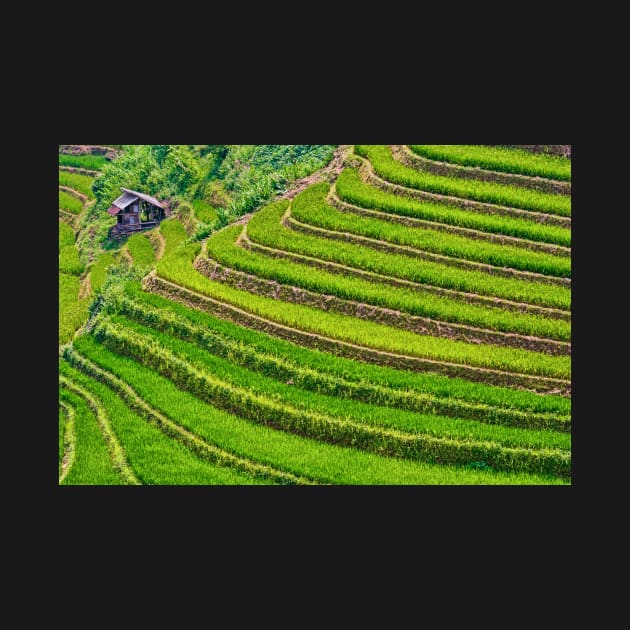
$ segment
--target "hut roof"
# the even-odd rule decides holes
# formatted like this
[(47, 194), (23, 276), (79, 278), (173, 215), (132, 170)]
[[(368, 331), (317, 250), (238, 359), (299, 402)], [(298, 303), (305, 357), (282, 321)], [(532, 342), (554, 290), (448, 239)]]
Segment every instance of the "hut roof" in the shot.
[(155, 206), (164, 209), (163, 204), (153, 197), (142, 193), (121, 187), (123, 194), (118, 197), (107, 211), (110, 215), (114, 216), (129, 205), (138, 199), (142, 199)]

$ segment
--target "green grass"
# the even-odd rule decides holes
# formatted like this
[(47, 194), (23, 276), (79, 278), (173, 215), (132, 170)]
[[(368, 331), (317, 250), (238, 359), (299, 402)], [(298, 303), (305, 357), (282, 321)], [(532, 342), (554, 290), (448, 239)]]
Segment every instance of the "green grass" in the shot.
[(294, 262), (272, 258), (237, 246), (235, 242), (242, 230), (242, 226), (230, 226), (209, 238), (206, 244), (207, 252), (210, 257), (224, 265), (287, 285), (291, 285), (345, 299), (397, 310), (419, 316), (503, 331), (570, 341), (571, 335), (571, 322), (545, 318), (462, 302), (428, 293), (384, 285), (357, 278), (332, 273)]
[[(323, 370), (300, 364), (291, 347), (262, 349), (249, 340), (243, 341), (237, 333), (247, 330), (238, 327), (233, 335), (214, 326), (209, 322), (200, 325), (183, 314), (176, 314), (167, 306), (158, 309), (144, 302), (132, 299), (127, 295), (117, 295), (115, 301), (108, 304), (106, 311), (121, 314), (133, 321), (195, 344), (207, 351), (230, 362), (286, 384), (291, 383), (296, 387), (323, 394), (349, 398), (372, 404), (429, 413), (477, 420), (488, 423), (539, 429), (570, 430), (569, 407), (562, 413), (537, 413), (530, 409), (506, 408), (504, 400), (500, 406), (463, 400), (454, 396), (447, 396), (433, 383), (419, 382), (420, 387), (403, 389), (388, 386), (385, 379), (380, 383), (369, 382), (364, 379), (357, 380), (342, 373), (328, 373)], [(547, 400), (554, 396), (539, 397)], [(334, 355), (322, 355), (327, 358)], [(490, 391), (491, 398), (495, 392)]]
[(92, 184), (95, 178), (80, 174), (63, 171), (59, 170), (59, 184), (73, 189), (85, 195), (90, 199), (96, 199), (92, 190)]
[[(109, 454), (108, 450), (98, 426), (95, 415), (81, 396), (60, 386), (59, 395), (60, 399), (66, 402), (76, 410), (76, 430), (75, 461), (61, 485), (122, 485), (122, 480), (114, 469)], [(60, 372), (74, 380), (77, 375), (65, 362), (60, 362)]]
[(405, 226), (378, 219), (344, 213), (326, 204), (326, 196), (329, 190), (329, 184), (325, 182), (311, 186), (296, 198), (291, 207), (291, 211), (294, 218), (304, 223), (333, 231), (357, 235), (447, 256), (501, 267), (505, 267), (555, 276), (571, 277), (571, 257), (532, 251), (525, 248), (504, 244), (497, 244), (485, 241), (418, 227)]
[(77, 155), (59, 154), (59, 165), (83, 168), (93, 170), (100, 171), (108, 162), (105, 156), (91, 155)]
[(282, 201), (271, 204), (254, 215), (247, 225), (247, 233), (251, 240), (262, 245), (343, 265), (349, 267), (410, 281), (470, 293), (494, 297), (547, 307), (569, 310), (571, 306), (571, 292), (569, 288), (516, 279), (500, 277), (485, 272), (460, 269), (442, 264), (401, 255), (377, 251), (353, 244), (297, 233), (282, 226), (280, 221), (290, 202)]
[(478, 213), (448, 205), (415, 200), (381, 190), (363, 182), (360, 177), (357, 169), (344, 169), (336, 181), (336, 192), (340, 199), (348, 203), (369, 209), (486, 232), (493, 234), (501, 234), (535, 241), (555, 244), (567, 247), (571, 247), (571, 229), (550, 225), (507, 216)]
[(60, 220), (59, 223), (59, 253), (65, 247), (70, 246), (74, 246), (75, 242), (75, 235), (74, 231), (71, 226), (64, 222)]
[(555, 195), (518, 187), (475, 180), (469, 180), (432, 174), (407, 167), (394, 159), (388, 145), (355, 145), (355, 152), (371, 162), (376, 173), (385, 180), (405, 186), (440, 194), (460, 197), (477, 201), (571, 217), (571, 198), (563, 195)]
[(165, 258), (178, 248), (180, 244), (184, 242), (187, 238), (187, 234), (185, 229), (181, 222), (176, 219), (167, 219), (160, 224), (160, 231), (165, 240), (165, 246), (163, 258)]
[(107, 270), (111, 265), (115, 264), (115, 260), (114, 255), (110, 252), (105, 252), (99, 255), (97, 261), (92, 266), (90, 272), (90, 281), (93, 290), (96, 291), (101, 289), (107, 277)]
[(320, 409), (314, 410), (289, 404), (276, 394), (270, 396), (254, 388), (235, 385), (174, 353), (161, 342), (149, 340), (128, 329), (109, 322), (101, 322), (95, 330), (95, 337), (111, 350), (140, 361), (144, 365), (153, 369), (203, 400), (224, 410), (257, 422), (323, 441), (341, 444), (378, 453), (424, 461), (465, 465), (481, 460), (492, 466), (502, 470), (543, 473), (570, 476), (570, 452), (560, 449), (531, 449), (504, 446), (494, 442), (475, 440), (461, 440), (430, 435), (425, 432), (411, 433), (354, 421), (348, 417), (335, 417)]
[(261, 481), (227, 468), (218, 466), (196, 457), (183, 445), (165, 435), (134, 412), (108, 387), (68, 366), (72, 373), (73, 379), (99, 399), (110, 417), (112, 426), (126, 453), (130, 466), (143, 484), (154, 485), (242, 485), (261, 484)]
[(199, 199), (194, 199), (192, 203), (196, 219), (202, 222), (209, 224), (214, 225), (218, 219), (217, 211), (209, 204), (203, 200)]
[(150, 239), (144, 234), (135, 234), (130, 236), (127, 242), (127, 246), (132, 257), (134, 266), (144, 267), (148, 267), (152, 266), (155, 260), (155, 254)]
[(71, 340), (76, 330), (87, 320), (88, 314), (89, 297), (79, 300), (80, 282), (78, 277), (59, 272), (59, 345), (65, 344)]
[(427, 414), (390, 408), (308, 391), (297, 386), (288, 387), (274, 379), (236, 365), (230, 359), (221, 358), (193, 344), (119, 316), (113, 316), (111, 322), (133, 333), (138, 340), (150, 338), (179, 357), (201, 370), (218, 378), (225, 383), (250, 390), (284, 404), (356, 422), (414, 433), (422, 433), (459, 440), (472, 440), (492, 442), (507, 446), (528, 448), (571, 449), (571, 436), (567, 433), (522, 429), (488, 424), (473, 420), (465, 420), (433, 414)]
[(85, 268), (79, 257), (79, 253), (74, 244), (63, 246), (59, 254), (59, 271), (63, 273), (70, 274), (78, 276), (82, 274)]
[[(156, 309), (162, 314), (177, 317), (203, 330), (221, 335), (239, 345), (288, 364), (285, 382), (300, 369), (313, 371), (331, 379), (342, 379), (368, 389), (390, 391), (403, 395), (409, 393), (427, 393), (444, 401), (459, 400), (475, 404), (485, 404), (502, 408), (519, 410), (530, 414), (547, 413), (568, 416), (571, 412), (571, 400), (555, 395), (542, 396), (531, 392), (473, 382), (461, 379), (426, 373), (419, 373), (364, 363), (303, 347), (258, 331), (248, 329), (199, 310), (187, 307), (157, 295), (142, 291), (138, 282), (128, 282), (124, 289), (125, 297), (146, 307)], [(158, 320), (151, 318), (152, 326)], [(376, 393), (375, 401), (381, 401)]]
[(59, 197), (59, 208), (70, 212), (77, 215), (81, 212), (83, 208), (83, 204), (80, 200), (64, 191), (60, 190), (58, 191)]
[(505, 473), (460, 467), (428, 464), (376, 455), (345, 447), (330, 445), (255, 424), (212, 407), (189, 393), (179, 389), (169, 380), (144, 367), (137, 362), (110, 352), (102, 346), (82, 339), (82, 353), (132, 386), (144, 400), (163, 413), (178, 420), (181, 425), (204, 439), (240, 456), (296, 474), (316, 479), (323, 483), (346, 484), (506, 484), (561, 484), (567, 482), (559, 479), (527, 474)]
[(203, 276), (191, 266), (200, 249), (196, 243), (181, 248), (159, 262), (157, 268), (158, 274), (167, 280), (270, 320), (290, 327), (370, 348), (412, 356), (489, 368), (557, 378), (570, 378), (570, 357), (549, 356), (542, 353), (516, 349), (473, 344), (417, 334), (347, 316), (323, 312), (317, 309), (261, 297), (220, 284)]
[(479, 145), (410, 145), (411, 149), (417, 154), (429, 159), (448, 162), (465, 166), (479, 167), (490, 170), (537, 177), (549, 178), (566, 181), (571, 181), (571, 160), (560, 156), (537, 154), (521, 149)]

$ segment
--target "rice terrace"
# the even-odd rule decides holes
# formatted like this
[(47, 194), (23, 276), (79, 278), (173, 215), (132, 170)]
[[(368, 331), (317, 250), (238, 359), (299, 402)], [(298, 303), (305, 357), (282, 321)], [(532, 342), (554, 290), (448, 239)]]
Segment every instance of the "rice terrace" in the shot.
[(571, 146), (562, 145), (59, 145), (59, 485), (571, 485)]

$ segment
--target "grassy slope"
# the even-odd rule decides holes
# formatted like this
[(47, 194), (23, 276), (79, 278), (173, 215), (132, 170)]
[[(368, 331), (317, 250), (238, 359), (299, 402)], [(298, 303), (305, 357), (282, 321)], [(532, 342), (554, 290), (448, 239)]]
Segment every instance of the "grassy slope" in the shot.
[(181, 424), (203, 438), (239, 455), (326, 483), (359, 484), (527, 484), (564, 483), (560, 480), (534, 475), (499, 473), (488, 471), (420, 463), (375, 455), (348, 448), (321, 443), (262, 426), (253, 425), (247, 421), (216, 409), (174, 386), (170, 381), (143, 367), (136, 362), (112, 353), (97, 344), (90, 345), (82, 340), (81, 350), (91, 359), (129, 383), (148, 402), (167, 415), (176, 416)]

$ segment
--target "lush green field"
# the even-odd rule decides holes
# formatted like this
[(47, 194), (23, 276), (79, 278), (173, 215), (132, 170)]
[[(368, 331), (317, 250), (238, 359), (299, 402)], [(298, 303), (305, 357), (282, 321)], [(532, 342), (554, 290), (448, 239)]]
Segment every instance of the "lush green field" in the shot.
[[(140, 483), (151, 485), (250, 485), (262, 482), (247, 476), (198, 458), (179, 442), (170, 438), (133, 411), (107, 386), (62, 363), (62, 373), (71, 375), (73, 380), (91, 394), (96, 397), (111, 420), (112, 428), (125, 451), (129, 466)], [(94, 421), (91, 426), (93, 434), (88, 436), (79, 435), (77, 441), (79, 448), (99, 448), (101, 465), (106, 469), (108, 463), (97, 435), (93, 430)], [(107, 481), (90, 481), (91, 475), (87, 474), (83, 483), (110, 483)], [(79, 483), (71, 477), (65, 483)]]
[(149, 267), (155, 262), (155, 254), (151, 242), (146, 234), (135, 234), (130, 236), (127, 242), (127, 246), (132, 257), (133, 264), (142, 267)]
[(569, 247), (571, 243), (571, 230), (563, 227), (548, 225), (513, 217), (478, 213), (448, 205), (418, 201), (383, 191), (367, 184), (362, 181), (356, 169), (345, 169), (340, 175), (335, 184), (336, 192), (341, 200), (365, 208), (398, 215), (472, 229), (495, 234), (499, 234)]
[(111, 352), (85, 338), (81, 344), (80, 352), (128, 383), (150, 404), (168, 415), (176, 415), (183, 426), (201, 437), (234, 453), (295, 474), (317, 480), (321, 483), (364, 484), (518, 484), (563, 483), (563, 479), (519, 473), (504, 473), (481, 469), (428, 464), (421, 462), (391, 458), (351, 448), (343, 447), (309, 439), (267, 426), (252, 423), (209, 405), (190, 393), (179, 389), (169, 380), (144, 367), (138, 362)]
[(231, 357), (236, 357), (238, 349), (251, 348), (255, 356), (245, 364), (253, 370), (257, 365), (266, 374), (277, 373), (280, 380), (287, 381), (296, 376), (304, 383), (311, 381), (316, 390), (321, 386), (327, 391), (337, 391), (329, 388), (340, 387), (342, 381), (355, 384), (365, 396), (372, 396), (371, 400), (382, 403), (393, 392), (397, 392), (396, 400), (413, 399), (422, 393), (452, 403), (455, 399), (477, 404), (484, 402), (491, 406), (519, 410), (529, 416), (544, 413), (568, 416), (571, 408), (570, 401), (563, 397), (551, 395), (544, 396), (521, 390), (517, 390), (425, 373), (414, 373), (354, 361), (297, 345), (232, 323), (142, 290), (137, 282), (125, 285), (124, 296), (117, 299), (113, 310), (160, 329), (160, 320), (166, 320), (161, 329), (175, 334), (182, 322), (186, 329), (183, 339), (195, 339), (205, 347), (217, 348), (217, 344), (208, 339), (209, 333), (231, 340), (233, 344), (227, 351)]
[(76, 275), (81, 275), (85, 268), (79, 257), (79, 253), (74, 244), (70, 244), (61, 248), (59, 255), (59, 271), (62, 273)]
[(59, 208), (78, 215), (82, 211), (83, 207), (83, 203), (77, 198), (71, 195), (64, 191), (59, 190)]
[(66, 222), (59, 220), (59, 253), (65, 247), (70, 245), (74, 246), (75, 242), (75, 232)]
[[(71, 406), (76, 412), (76, 450), (74, 462), (62, 483), (66, 485), (121, 485), (123, 482), (115, 470), (109, 456), (106, 444), (99, 429), (95, 413), (90, 409), (86, 400), (75, 392), (69, 390), (61, 384), (59, 392), (60, 400)], [(60, 373), (66, 375), (70, 372), (60, 363)]]
[(81, 193), (91, 199), (95, 198), (92, 188), (92, 184), (94, 180), (92, 177), (80, 174), (63, 171), (59, 170), (59, 184), (68, 187)]
[(91, 266), (90, 273), (90, 278), (92, 290), (100, 290), (106, 280), (108, 268), (115, 263), (114, 255), (110, 252), (104, 252), (99, 257), (97, 261)]
[(217, 221), (218, 217), (216, 209), (202, 199), (196, 199), (192, 201), (195, 217), (200, 221), (206, 223), (213, 224)]
[(272, 258), (238, 247), (235, 243), (242, 230), (241, 226), (231, 226), (210, 237), (206, 243), (207, 253), (210, 258), (232, 268), (263, 278), (348, 300), (389, 308), (416, 315), (502, 331), (569, 341), (571, 333), (570, 323), (565, 321), (506, 311), (499, 308), (485, 307), (417, 291), (378, 284), (360, 279), (331, 273), (302, 264)]
[(287, 326), (366, 347), (404, 355), (482, 367), (557, 378), (570, 378), (570, 357), (557, 357), (531, 351), (467, 343), (417, 334), (347, 316), (325, 312), (312, 308), (259, 296), (212, 281), (192, 268), (192, 261), (199, 252), (199, 245), (191, 244), (178, 250), (157, 264), (158, 274), (168, 280), (202, 294), (238, 307), (250, 313)]
[(142, 360), (151, 353), (151, 348), (165, 349), (201, 370), (218, 378), (224, 383), (250, 390), (287, 405), (367, 424), (398, 429), (402, 431), (428, 434), (456, 439), (473, 439), (500, 443), (506, 446), (522, 446), (536, 448), (570, 448), (570, 436), (566, 433), (517, 429), (494, 424), (488, 424), (471, 420), (462, 421), (458, 418), (386, 408), (375, 405), (307, 391), (298, 386), (288, 387), (274, 379), (235, 365), (233, 361), (219, 357), (191, 343), (119, 316), (112, 316), (111, 325), (102, 332), (105, 346), (109, 335), (118, 340), (117, 333), (126, 334), (130, 331), (134, 334), (134, 342), (140, 347), (148, 348), (140, 356)]
[[(430, 261), (423, 261), (406, 256), (377, 251), (357, 245), (293, 232), (281, 225), (281, 219), (288, 206), (288, 202), (277, 202), (258, 212), (247, 224), (247, 234), (254, 242), (283, 251), (309, 256), (316, 260), (330, 261), (352, 268), (372, 272), (423, 284), (553, 308), (570, 309), (571, 292), (568, 288), (510, 278), (501, 277), (478, 271), (465, 270)], [(294, 202), (298, 202), (299, 195)]]
[(165, 241), (165, 247), (163, 256), (166, 257), (178, 248), (178, 246), (186, 240), (187, 234), (182, 224), (178, 220), (173, 218), (162, 222), (160, 226), (160, 231)]
[(355, 150), (358, 155), (369, 159), (378, 175), (385, 179), (394, 183), (435, 193), (460, 197), (477, 201), (571, 217), (571, 198), (563, 195), (556, 195), (500, 184), (442, 176), (416, 170), (405, 166), (393, 158), (390, 148), (386, 145), (356, 145)]
[(571, 160), (560, 156), (537, 154), (521, 149), (493, 146), (465, 145), (410, 145), (411, 149), (417, 154), (430, 159), (449, 162), (466, 166), (479, 167), (490, 170), (567, 181), (571, 181)]
[[(571, 194), (540, 193), (507, 173), (571, 182), (570, 161), (485, 145), (409, 145), (419, 156), (496, 172), (481, 179), (435, 175), (400, 163), (401, 147), (383, 145), (219, 145), (125, 145), (114, 161), (61, 158), (59, 163), (102, 171), (96, 178), (60, 171), (60, 183), (94, 198), (71, 224), (59, 224), (59, 484), (64, 485), (571, 485), (572, 448), (571, 351), (571, 227), (544, 215), (571, 216)], [(143, 191), (167, 202), (169, 217), (155, 231), (109, 241), (107, 208), (122, 186)], [(368, 176), (370, 169), (387, 182), (461, 199), (426, 202)], [(464, 199), (530, 211), (495, 214), (492, 206), (465, 208)], [(568, 186), (549, 181), (543, 189), (569, 191)], [(321, 175), (309, 176), (331, 159), (336, 157)], [(309, 175), (295, 193), (291, 181)]]
[(67, 166), (83, 168), (91, 170), (100, 171), (108, 162), (105, 156), (91, 155), (79, 155), (59, 154), (59, 166)]
[(330, 187), (326, 183), (313, 185), (298, 197), (292, 205), (291, 212), (293, 217), (302, 222), (329, 230), (367, 237), (385, 243), (392, 243), (438, 254), (492, 265), (556, 276), (571, 277), (571, 256), (552, 255), (509, 245), (496, 244), (428, 229), (398, 225), (387, 221), (343, 213), (328, 205), (325, 199)]
[(80, 282), (79, 277), (61, 272), (59, 274), (59, 344), (61, 345), (70, 341), (75, 331), (84, 323), (87, 318), (88, 312), (89, 298), (84, 298), (79, 301)]

